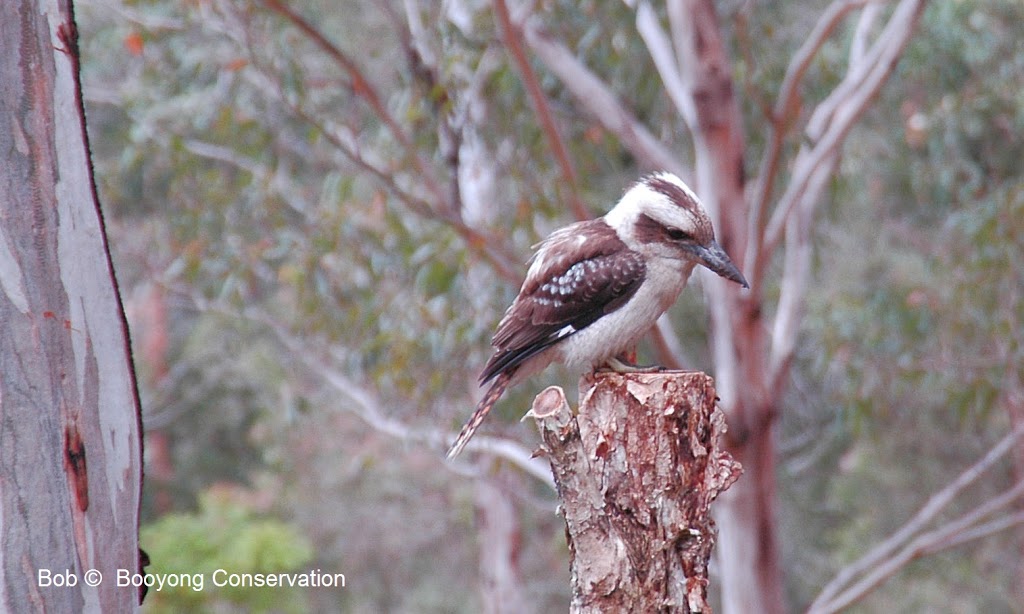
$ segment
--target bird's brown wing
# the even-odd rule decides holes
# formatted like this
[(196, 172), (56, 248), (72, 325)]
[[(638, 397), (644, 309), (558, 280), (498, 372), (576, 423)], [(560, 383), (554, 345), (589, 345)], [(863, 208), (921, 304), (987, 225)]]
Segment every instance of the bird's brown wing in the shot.
[(645, 263), (639, 254), (628, 249), (614, 231), (600, 219), (572, 225), (555, 233), (540, 246), (519, 294), (502, 319), (492, 341), (495, 351), (480, 376), (481, 383), (485, 383), (500, 374), (511, 371), (553, 344), (582, 330), (602, 316), (619, 308), (634, 294), (643, 281), (646, 271)]

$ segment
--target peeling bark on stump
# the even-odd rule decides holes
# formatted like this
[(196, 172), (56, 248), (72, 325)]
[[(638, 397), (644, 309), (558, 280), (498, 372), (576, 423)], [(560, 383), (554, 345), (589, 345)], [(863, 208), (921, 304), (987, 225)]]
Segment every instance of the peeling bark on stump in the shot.
[(742, 469), (721, 446), (725, 427), (711, 377), (699, 372), (664, 372), (631, 374), (601, 373), (581, 378), (579, 415), (572, 414), (561, 388), (551, 386), (536, 397), (530, 414), (536, 419), (554, 475), (567, 528), (572, 588), (571, 612), (711, 612), (707, 602), (707, 566), (717, 533), (708, 508), (713, 500), (739, 477)]

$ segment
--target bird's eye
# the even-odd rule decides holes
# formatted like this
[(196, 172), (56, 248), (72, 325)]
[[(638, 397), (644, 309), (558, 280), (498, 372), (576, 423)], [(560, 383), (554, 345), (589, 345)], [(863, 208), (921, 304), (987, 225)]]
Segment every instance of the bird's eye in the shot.
[(693, 238), (691, 234), (677, 228), (668, 228), (667, 233), (670, 239), (674, 241), (689, 241)]

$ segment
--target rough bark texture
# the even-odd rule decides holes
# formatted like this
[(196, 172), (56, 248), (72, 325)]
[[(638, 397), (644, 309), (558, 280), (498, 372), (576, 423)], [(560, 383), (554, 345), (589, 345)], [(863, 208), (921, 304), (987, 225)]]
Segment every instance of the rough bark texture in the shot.
[(560, 388), (552, 387), (539, 394), (531, 411), (538, 424), (552, 468), (567, 527), (572, 588), (571, 612), (711, 612), (707, 602), (707, 567), (717, 533), (709, 512), (710, 503), (740, 476), (741, 468), (723, 448), (724, 416), (717, 406), (712, 378), (700, 372), (663, 372), (635, 374), (601, 373), (580, 380), (580, 410), (574, 417)]
[(70, 3), (0, 2), (0, 189), (0, 611), (107, 612), (133, 610), (138, 602), (138, 589), (116, 587), (117, 569), (138, 572), (138, 510), (141, 481), (141, 454), (138, 403), (127, 343), (127, 331), (110, 263), (92, 180), (78, 78), (77, 43)]

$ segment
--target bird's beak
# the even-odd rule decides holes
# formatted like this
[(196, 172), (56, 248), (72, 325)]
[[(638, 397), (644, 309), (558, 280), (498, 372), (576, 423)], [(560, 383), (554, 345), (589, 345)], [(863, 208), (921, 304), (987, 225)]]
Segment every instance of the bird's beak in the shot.
[(749, 285), (744, 277), (721, 246), (714, 240), (707, 246), (695, 246), (694, 251), (702, 264), (720, 276), (738, 283), (745, 288), (749, 288)]

